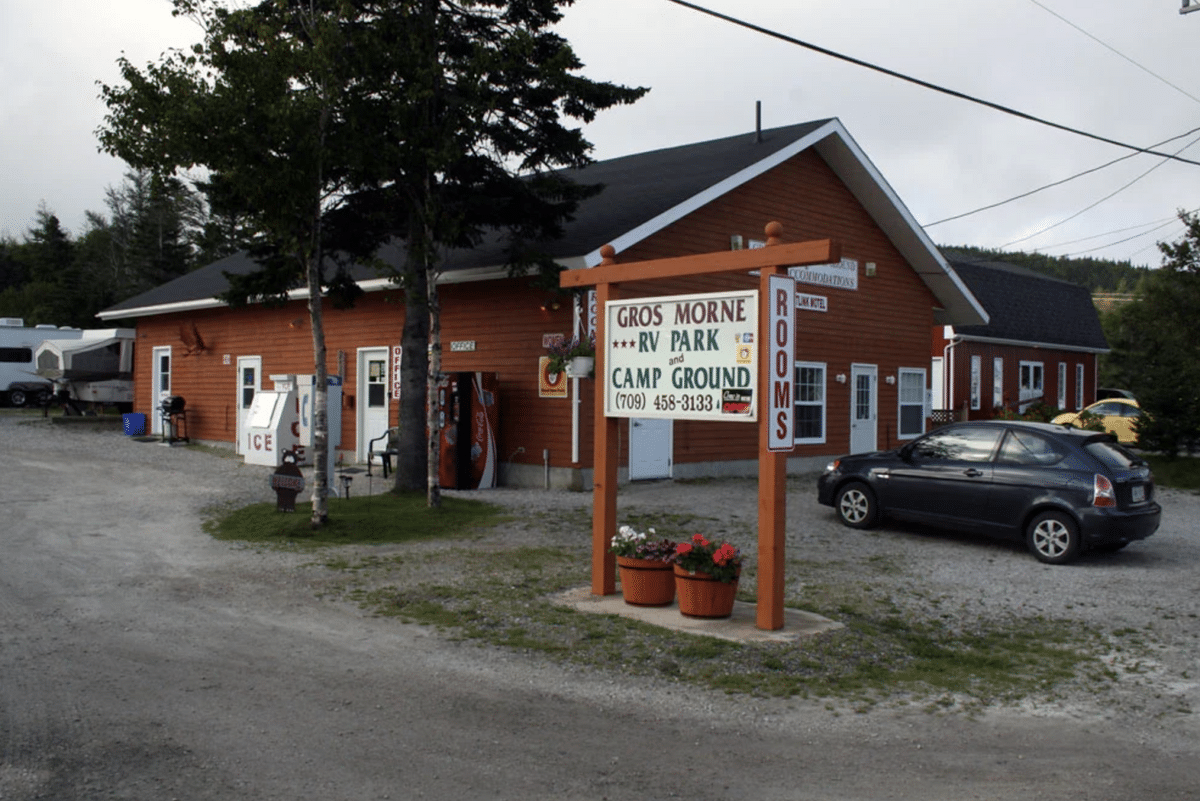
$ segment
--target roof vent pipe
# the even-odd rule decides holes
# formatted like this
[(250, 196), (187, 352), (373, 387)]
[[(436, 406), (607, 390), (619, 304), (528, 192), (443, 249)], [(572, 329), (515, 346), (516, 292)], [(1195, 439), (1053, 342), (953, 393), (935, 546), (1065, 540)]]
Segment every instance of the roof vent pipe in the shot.
[(756, 101), (756, 125), (755, 144), (763, 142), (762, 135), (762, 107), (761, 100)]

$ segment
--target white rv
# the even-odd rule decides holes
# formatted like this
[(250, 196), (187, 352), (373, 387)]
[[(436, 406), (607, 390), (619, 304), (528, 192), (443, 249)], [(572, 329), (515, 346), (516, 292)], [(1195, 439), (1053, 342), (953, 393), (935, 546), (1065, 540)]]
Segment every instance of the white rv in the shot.
[(135, 328), (83, 330), (76, 339), (47, 339), (37, 347), (35, 354), (38, 376), (52, 381), (57, 392), (73, 405), (80, 402), (108, 404), (115, 404), (123, 411), (128, 411), (133, 402), (133, 351)]
[(36, 349), (47, 339), (56, 339), (66, 341), (79, 339), (83, 333), (81, 329), (61, 328), (51, 325), (25, 326), (22, 318), (0, 318), (0, 399), (15, 407), (44, 402), (49, 399), (53, 389), (51, 382), (37, 375), (35, 356)]

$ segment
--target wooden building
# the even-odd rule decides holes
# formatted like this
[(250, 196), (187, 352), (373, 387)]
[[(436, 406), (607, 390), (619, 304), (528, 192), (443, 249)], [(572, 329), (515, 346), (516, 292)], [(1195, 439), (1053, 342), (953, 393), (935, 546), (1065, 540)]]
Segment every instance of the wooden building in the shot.
[[(544, 246), (565, 269), (586, 269), (600, 263), (599, 248), (612, 243), (621, 263), (758, 245), (768, 221), (782, 222), (784, 242), (834, 238), (841, 247), (842, 262), (804, 270), (797, 297), (796, 402), (800, 422), (791, 469), (810, 469), (830, 455), (892, 446), (925, 431), (928, 407), (931, 326), (983, 326), (989, 317), (838, 120), (829, 119), (598, 162), (574, 173), (577, 182), (604, 184), (604, 192), (582, 204), (562, 239)], [(498, 382), (500, 483), (579, 488), (590, 486), (592, 379), (572, 379), (564, 386), (547, 387), (538, 365), (548, 340), (588, 325), (588, 297), (558, 295), (535, 287), (529, 278), (508, 278), (499, 247), (486, 244), (474, 250), (448, 253), (441, 289), (444, 370), (493, 372)], [(253, 270), (250, 260), (239, 254), (106, 309), (101, 319), (137, 323), (136, 409), (151, 416), (163, 391), (185, 397), (191, 438), (240, 446), (249, 399), (276, 374), (312, 374), (312, 348), (303, 291), (283, 308), (229, 308), (213, 297), (227, 286), (223, 273)], [(330, 372), (344, 378), (338, 446), (345, 459), (364, 461), (368, 441), (397, 420), (393, 381), (405, 310), (398, 290), (364, 266), (355, 275), (366, 293), (351, 310), (325, 309)], [(754, 473), (757, 449), (753, 424), (636, 419), (621, 426), (621, 459), (626, 479)], [(753, 285), (753, 276), (641, 285), (638, 292), (682, 293)], [(384, 249), (383, 259), (400, 259), (399, 251)]]
[(951, 259), (951, 266), (990, 315), (988, 324), (936, 326), (932, 342), (934, 407), (952, 412), (955, 419), (990, 419), (1000, 410), (1021, 412), (1037, 402), (1065, 411), (1076, 411), (1096, 400), (1098, 356), (1109, 350), (1092, 297), (1085, 287), (1053, 278), (1007, 263)]

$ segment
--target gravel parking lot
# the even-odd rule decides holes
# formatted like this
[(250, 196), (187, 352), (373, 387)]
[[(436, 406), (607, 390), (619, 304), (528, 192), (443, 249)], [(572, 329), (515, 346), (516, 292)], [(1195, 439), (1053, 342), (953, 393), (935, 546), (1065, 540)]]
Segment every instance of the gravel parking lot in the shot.
[[(1200, 495), (1160, 489), (1164, 525), (1155, 536), (1113, 555), (1087, 555), (1068, 567), (1045, 566), (1016, 545), (890, 524), (866, 533), (843, 528), (815, 499), (815, 475), (791, 478), (788, 508), (788, 596), (851, 585), (955, 632), (992, 620), (1045, 618), (1091, 628), (1137, 648), (1116, 649), (1108, 658), (1113, 678), (1101, 689), (1080, 680), (1017, 708), (990, 708), (978, 724), (885, 705), (859, 715), (827, 710), (822, 703), (685, 691), (667, 681), (645, 680), (632, 689), (620, 676), (552, 665), (534, 655), (462, 644), (318, 598), (309, 556), (279, 551), (241, 549), (201, 535), (197, 522), (208, 507), (272, 500), (266, 469), (192, 450), (138, 442), (115, 433), (59, 426), (21, 416), (0, 416), (0, 478), (8, 548), (0, 585), (0, 729), (2, 798), (295, 798), (300, 790), (332, 798), (389, 797), (379, 786), (368, 795), (351, 790), (349, 765), (332, 770), (346, 786), (293, 758), (385, 749), (394, 738), (384, 710), (413, 724), (461, 707), (450, 690), (467, 678), (493, 701), (464, 703), (472, 734), (456, 719), (446, 733), (428, 735), (443, 748), (477, 748), (471, 770), (515, 783), (497, 797), (652, 797), (613, 777), (559, 792), (519, 790), (519, 778), (558, 768), (506, 753), (504, 732), (514, 726), (539, 753), (609, 753), (651, 772), (655, 763), (687, 758), (690, 731), (705, 731), (705, 747), (729, 749), (762, 769), (738, 772), (729, 791), (706, 779), (695, 797), (888, 798), (1072, 798), (1185, 797), (1200, 784), (1200, 571)], [(753, 549), (756, 496), (749, 480), (641, 483), (620, 489), (621, 516), (678, 519)], [(487, 535), (507, 543), (578, 544), (592, 499), (589, 494), (498, 489), (471, 495), (512, 508), (516, 520)], [(157, 748), (138, 791), (114, 783), (125, 769), (98, 757), (98, 743), (115, 752), (152, 734)], [(526, 719), (596, 717), (597, 731), (566, 738), (551, 725), (542, 736), (513, 722), (500, 707), (519, 698)], [(437, 798), (480, 796), (429, 773), (434, 760), (409, 787)], [(641, 734), (633, 737), (599, 726), (630, 700), (638, 703)], [(225, 773), (207, 789), (163, 791), (179, 775), (199, 783), (219, 766)], [(54, 791), (53, 776), (75, 763), (72, 793)], [(260, 751), (256, 765), (227, 753), (231, 741)], [(336, 666), (348, 657), (389, 681), (380, 685), (354, 667)], [(802, 761), (811, 784), (797, 791), (791, 773)], [(836, 766), (869, 764), (872, 770), (844, 779)], [(438, 680), (438, 690), (421, 690), (416, 675)], [(400, 703), (396, 680), (418, 695)], [(315, 731), (341, 726), (332, 744)], [(366, 476), (358, 475), (351, 492), (366, 492)], [(342, 721), (342, 701), (361, 716)]]

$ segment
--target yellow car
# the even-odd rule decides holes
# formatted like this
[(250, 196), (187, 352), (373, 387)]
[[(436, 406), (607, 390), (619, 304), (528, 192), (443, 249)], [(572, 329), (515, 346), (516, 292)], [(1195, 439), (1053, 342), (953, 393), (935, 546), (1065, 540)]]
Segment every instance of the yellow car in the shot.
[(1052, 423), (1076, 425), (1079, 417), (1083, 412), (1088, 412), (1101, 418), (1106, 431), (1115, 434), (1120, 442), (1126, 444), (1134, 444), (1138, 440), (1133, 424), (1142, 414), (1137, 400), (1125, 398), (1109, 398), (1089, 405), (1081, 412), (1064, 413), (1053, 418)]

